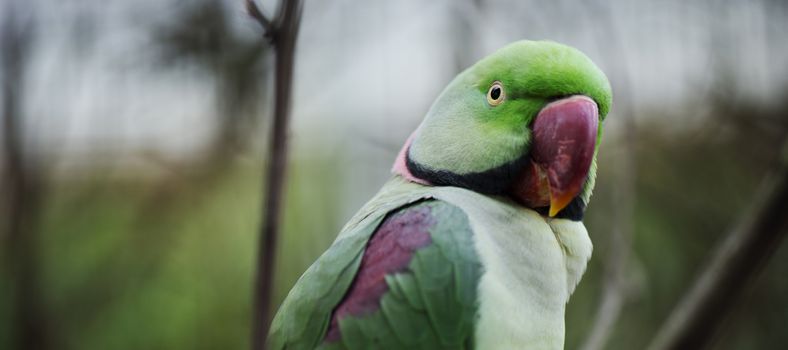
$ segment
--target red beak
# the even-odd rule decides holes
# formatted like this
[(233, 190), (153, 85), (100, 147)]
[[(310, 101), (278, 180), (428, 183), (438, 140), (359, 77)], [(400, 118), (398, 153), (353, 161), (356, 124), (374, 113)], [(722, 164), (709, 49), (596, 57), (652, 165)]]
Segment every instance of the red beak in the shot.
[(533, 124), (533, 139), (531, 151), (531, 163), (524, 171), (522, 178), (515, 186), (514, 193), (517, 198), (530, 207), (543, 207), (549, 205), (549, 216), (553, 217), (573, 201), (582, 189), (583, 185), (587, 178), (594, 155), (599, 120), (597, 104), (587, 96), (575, 95), (549, 104), (540, 111)]

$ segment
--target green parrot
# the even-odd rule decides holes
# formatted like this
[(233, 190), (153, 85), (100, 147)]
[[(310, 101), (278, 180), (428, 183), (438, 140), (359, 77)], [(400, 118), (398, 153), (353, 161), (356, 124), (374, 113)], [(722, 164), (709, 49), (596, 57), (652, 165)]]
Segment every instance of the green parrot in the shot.
[(593, 247), (581, 220), (595, 184), (597, 153), (604, 119), (613, 103), (610, 85), (605, 75), (587, 56), (573, 48), (550, 41), (518, 41), (501, 49), (459, 74), (436, 99), (422, 123), (404, 144), (393, 166), (393, 177), (342, 229), (332, 246), (301, 276), (280, 307), (269, 330), (268, 345), (274, 349), (562, 349), (565, 343), (565, 306), (585, 270)]

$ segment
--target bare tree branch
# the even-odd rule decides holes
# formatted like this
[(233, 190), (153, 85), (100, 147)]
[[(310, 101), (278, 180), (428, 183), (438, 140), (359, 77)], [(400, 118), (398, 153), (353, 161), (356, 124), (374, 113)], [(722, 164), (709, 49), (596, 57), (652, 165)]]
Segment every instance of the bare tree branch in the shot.
[(726, 317), (772, 255), (788, 231), (788, 160), (788, 139), (783, 145), (781, 157), (777, 170), (764, 180), (750, 207), (741, 218), (739, 223), (719, 247), (706, 267), (702, 270), (694, 285), (673, 310), (650, 345), (650, 350), (675, 349), (700, 349), (709, 347)]
[(245, 0), (245, 4), (248, 14), (252, 17), (261, 25), (265, 32), (265, 37), (270, 41), (275, 30), (273, 23), (265, 16), (261, 10), (257, 5), (254, 0)]
[(272, 314), (271, 299), (272, 294), (275, 256), (280, 226), (282, 196), (285, 185), (285, 175), (287, 151), (287, 131), (290, 108), (295, 47), (300, 21), (302, 9), (300, 0), (283, 0), (273, 25), (265, 19), (251, 0), (247, 0), (247, 6), (254, 12), (250, 14), (257, 19), (266, 31), (265, 38), (270, 38), (275, 50), (275, 91), (274, 114), (266, 182), (264, 186), (266, 192), (264, 199), (264, 216), (260, 231), (255, 281), (254, 303), (251, 346), (255, 350), (265, 349), (267, 345), (266, 336)]
[(0, 29), (0, 60), (4, 76), (2, 84), (3, 162), (0, 168), (4, 173), (0, 185), (3, 213), (0, 228), (0, 238), (5, 240), (2, 267), (8, 270), (13, 298), (13, 331), (16, 347), (26, 349), (51, 349), (54, 343), (48, 317), (42, 299), (38, 250), (39, 242), (38, 219), (41, 188), (40, 173), (34, 163), (26, 158), (23, 121), (24, 82), (30, 47), (33, 40), (34, 22), (20, 1), (9, 1), (5, 7)]

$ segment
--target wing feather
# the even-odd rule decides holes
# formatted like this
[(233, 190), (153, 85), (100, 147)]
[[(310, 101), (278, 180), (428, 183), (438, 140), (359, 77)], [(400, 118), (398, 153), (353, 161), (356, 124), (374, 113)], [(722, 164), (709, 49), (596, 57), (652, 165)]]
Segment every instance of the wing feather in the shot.
[(448, 203), (436, 200), (428, 200), (400, 209), (396, 215), (428, 208), (435, 224), (429, 228), (431, 243), (416, 250), (407, 268), (403, 271), (395, 271), (386, 276), (388, 291), (381, 297), (379, 309), (370, 314), (348, 316), (339, 320), (341, 335), (340, 340), (325, 343), (326, 348), (332, 348), (340, 343), (350, 349), (395, 349), (408, 348), (431, 349), (461, 349), (469, 347), (472, 343), (476, 310), (476, 291), (481, 271), (481, 267), (473, 245), (472, 231), (467, 217), (463, 211)]

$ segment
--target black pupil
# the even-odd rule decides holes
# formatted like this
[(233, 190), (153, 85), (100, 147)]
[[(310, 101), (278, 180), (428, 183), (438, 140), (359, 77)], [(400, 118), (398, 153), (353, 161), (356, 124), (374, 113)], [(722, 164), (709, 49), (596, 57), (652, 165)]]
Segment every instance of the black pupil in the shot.
[(501, 92), (501, 88), (497, 86), (496, 86), (491, 89), (490, 95), (493, 100), (497, 100), (500, 98)]

